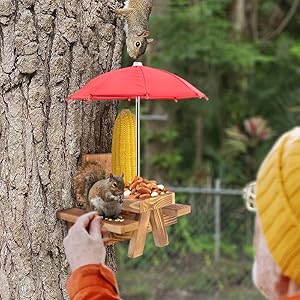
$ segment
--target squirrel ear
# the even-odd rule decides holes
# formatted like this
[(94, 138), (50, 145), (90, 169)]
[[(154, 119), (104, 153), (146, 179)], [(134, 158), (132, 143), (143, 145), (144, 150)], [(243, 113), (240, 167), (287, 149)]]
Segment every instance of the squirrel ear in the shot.
[(111, 172), (109, 175), (109, 179), (113, 179), (113, 174)]
[(139, 36), (146, 38), (147, 37), (151, 34), (150, 33), (149, 31), (143, 31)]
[(147, 40), (148, 45), (149, 44), (153, 42), (155, 40), (152, 38), (148, 39)]
[(120, 176), (123, 178), (124, 177), (124, 173), (123, 172)]

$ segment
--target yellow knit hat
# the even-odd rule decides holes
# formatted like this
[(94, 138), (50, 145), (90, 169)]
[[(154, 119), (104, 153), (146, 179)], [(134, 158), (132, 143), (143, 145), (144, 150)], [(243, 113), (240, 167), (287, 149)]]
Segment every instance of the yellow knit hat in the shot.
[(279, 138), (279, 139), (267, 156), (262, 164), (258, 173), (256, 184), (256, 206), (268, 247), (275, 261), (280, 267), (284, 275), (289, 277), (300, 285), (300, 127), (296, 127)]

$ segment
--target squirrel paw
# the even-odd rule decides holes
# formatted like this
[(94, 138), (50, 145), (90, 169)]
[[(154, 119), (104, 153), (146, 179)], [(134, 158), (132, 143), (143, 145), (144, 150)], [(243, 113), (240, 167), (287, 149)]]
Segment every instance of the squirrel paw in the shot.
[(122, 195), (118, 197), (118, 200), (117, 200), (119, 204), (122, 204), (124, 201), (124, 196)]
[(81, 194), (77, 194), (76, 199), (77, 197), (77, 201), (81, 204), (83, 204), (87, 203), (87, 202), (86, 198), (82, 195)]

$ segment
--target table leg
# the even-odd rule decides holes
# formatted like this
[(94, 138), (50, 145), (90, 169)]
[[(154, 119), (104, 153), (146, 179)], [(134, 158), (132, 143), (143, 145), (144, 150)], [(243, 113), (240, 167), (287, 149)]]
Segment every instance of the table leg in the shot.
[(165, 223), (163, 216), (162, 209), (156, 209), (151, 212), (150, 221), (152, 229), (154, 242), (157, 247), (163, 247), (169, 244), (168, 236)]
[(148, 230), (149, 221), (150, 217), (150, 211), (147, 211), (139, 215), (139, 225), (138, 229), (134, 232), (130, 240), (128, 252), (128, 257), (134, 258), (142, 255), (144, 250), (145, 242)]

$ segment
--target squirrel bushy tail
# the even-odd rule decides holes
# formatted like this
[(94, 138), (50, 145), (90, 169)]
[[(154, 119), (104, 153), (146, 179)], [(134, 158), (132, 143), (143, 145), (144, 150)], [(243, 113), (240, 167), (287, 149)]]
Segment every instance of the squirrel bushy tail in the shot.
[(81, 167), (79, 168), (74, 177), (74, 182), (77, 200), (79, 201), (79, 203), (86, 205), (84, 206), (89, 206), (88, 195), (91, 188), (96, 182), (105, 178), (106, 177), (106, 173), (101, 164), (99, 161), (88, 161), (83, 163)]

